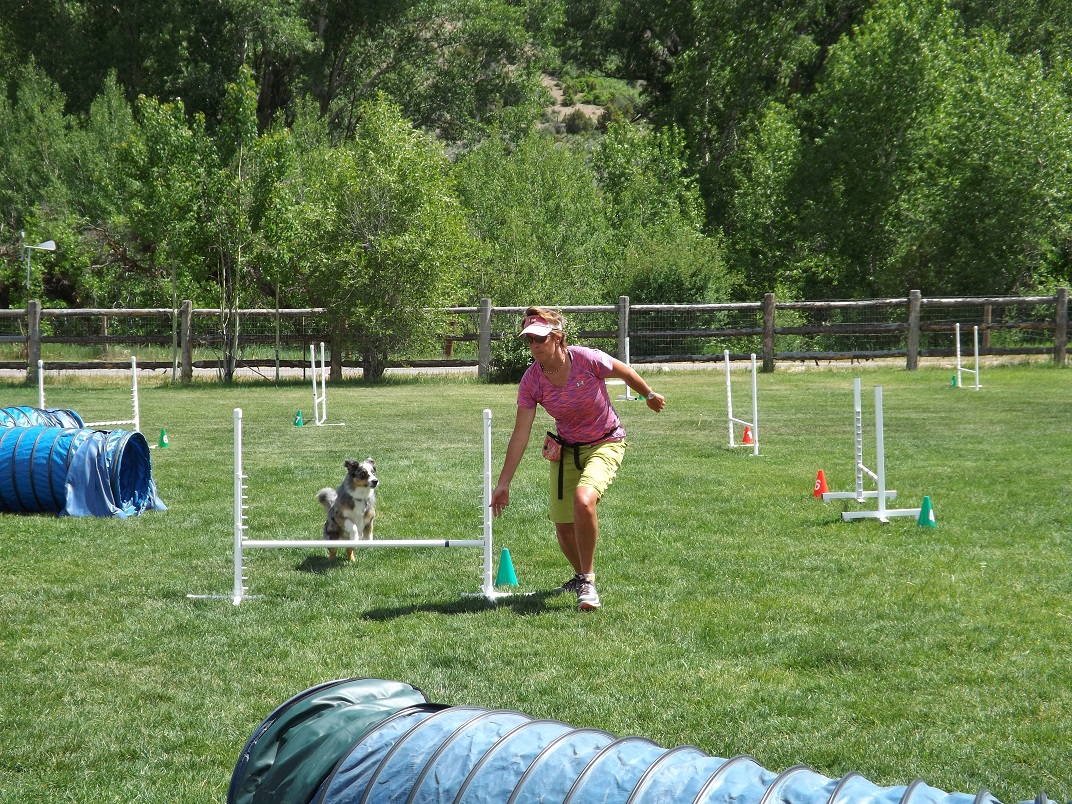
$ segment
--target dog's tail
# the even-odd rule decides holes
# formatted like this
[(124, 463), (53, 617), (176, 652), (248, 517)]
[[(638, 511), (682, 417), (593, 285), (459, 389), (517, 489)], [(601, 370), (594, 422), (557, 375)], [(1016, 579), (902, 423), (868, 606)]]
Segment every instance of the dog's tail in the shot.
[(336, 489), (328, 487), (324, 487), (316, 495), (319, 503), (326, 509), (330, 509), (338, 497)]

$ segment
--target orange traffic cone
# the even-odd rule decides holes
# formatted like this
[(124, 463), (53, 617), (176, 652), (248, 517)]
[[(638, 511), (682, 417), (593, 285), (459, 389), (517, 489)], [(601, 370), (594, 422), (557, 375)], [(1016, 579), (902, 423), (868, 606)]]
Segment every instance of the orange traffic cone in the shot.
[(752, 432), (750, 426), (746, 425), (743, 433), (742, 440), (742, 444), (749, 445), (754, 444)]
[(828, 492), (828, 488), (824, 472), (820, 469), (818, 472), (814, 488), (814, 496), (819, 499), (823, 494)]

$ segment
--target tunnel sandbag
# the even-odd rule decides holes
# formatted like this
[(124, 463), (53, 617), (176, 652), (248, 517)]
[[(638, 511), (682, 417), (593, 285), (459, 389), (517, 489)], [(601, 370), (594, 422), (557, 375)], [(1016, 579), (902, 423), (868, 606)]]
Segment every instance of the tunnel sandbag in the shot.
[(151, 509), (167, 510), (158, 495), (151, 473), (148, 444), (140, 433), (117, 430), (106, 432), (80, 428), (36, 426), (0, 428), (0, 511), (20, 513), (51, 513), (76, 516), (101, 516), (125, 518)]
[(68, 409), (52, 408), (38, 408), (22, 406), (0, 408), (0, 427), (24, 427), (43, 426), (82, 429), (85, 424), (77, 412)]
[(288, 700), (263, 720), (242, 750), (231, 779), (227, 795), (227, 804), (259, 804), (263, 802), (308, 804), (347, 750), (371, 728), (403, 710), (434, 712), (447, 707), (430, 703), (420, 690), (400, 682), (363, 678), (350, 678), (325, 683), (309, 689)]
[[(228, 804), (268, 801), (325, 804), (375, 804), (390, 802), (453, 802), (463, 804), (558, 802), (565, 804), (883, 804), (1000, 804), (985, 788), (974, 794), (944, 792), (917, 779), (906, 785), (881, 787), (854, 772), (834, 780), (799, 764), (778, 774), (764, 768), (752, 756), (714, 757), (691, 745), (667, 749), (641, 737), (615, 738), (605, 731), (573, 727), (555, 720), (535, 720), (517, 711), (425, 704), (394, 707), (381, 705), (365, 712), (364, 690), (400, 683), (363, 679), (358, 689), (344, 687), (336, 702), (318, 703), (319, 696), (339, 693), (334, 686), (312, 688), (312, 707), (317, 713), (356, 709), (361, 723), (346, 733), (361, 733), (344, 747), (341, 739), (322, 740), (328, 722), (306, 716), (302, 709), (310, 705), (301, 694), (276, 711), (251, 739), (262, 757), (288, 754), (288, 777), (301, 775), (294, 762), (315, 764), (302, 781), (302, 789), (289, 785), (283, 798), (250, 786), (246, 798), (228, 795)], [(246, 751), (231, 781), (249, 777)], [(321, 779), (312, 798), (303, 798), (315, 778)], [(276, 718), (288, 720), (285, 729), (274, 728)], [(309, 726), (317, 738), (307, 738), (300, 733)], [(1043, 792), (1033, 804), (1050, 804)], [(289, 751), (290, 743), (300, 744), (301, 751)], [(313, 756), (321, 749), (331, 756)]]

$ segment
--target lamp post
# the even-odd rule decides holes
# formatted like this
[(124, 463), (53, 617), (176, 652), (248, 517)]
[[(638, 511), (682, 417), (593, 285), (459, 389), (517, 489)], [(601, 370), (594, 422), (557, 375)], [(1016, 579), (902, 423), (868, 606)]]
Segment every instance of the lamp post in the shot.
[(23, 242), (23, 247), (26, 253), (26, 288), (29, 293), (30, 288), (31, 274), (31, 254), (34, 249), (53, 252), (56, 250), (56, 243), (52, 240), (45, 241), (36, 245), (30, 245), (25, 243), (25, 232), (20, 232)]

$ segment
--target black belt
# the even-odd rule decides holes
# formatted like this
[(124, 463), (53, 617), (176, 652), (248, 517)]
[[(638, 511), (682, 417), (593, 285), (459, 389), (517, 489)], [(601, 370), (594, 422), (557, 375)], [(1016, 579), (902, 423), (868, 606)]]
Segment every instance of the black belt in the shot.
[[(579, 447), (595, 445), (604, 441), (618, 429), (615, 427), (605, 433), (599, 438), (593, 441), (572, 443), (564, 440), (557, 433), (547, 432), (547, 435), (553, 440), (560, 445), (562, 449), (572, 448), (575, 465), (578, 471), (582, 471), (583, 468), (580, 463), (579, 452)], [(562, 456), (560, 454), (558, 476), (558, 498), (560, 501), (563, 497), (564, 475), (564, 468), (562, 460)]]

